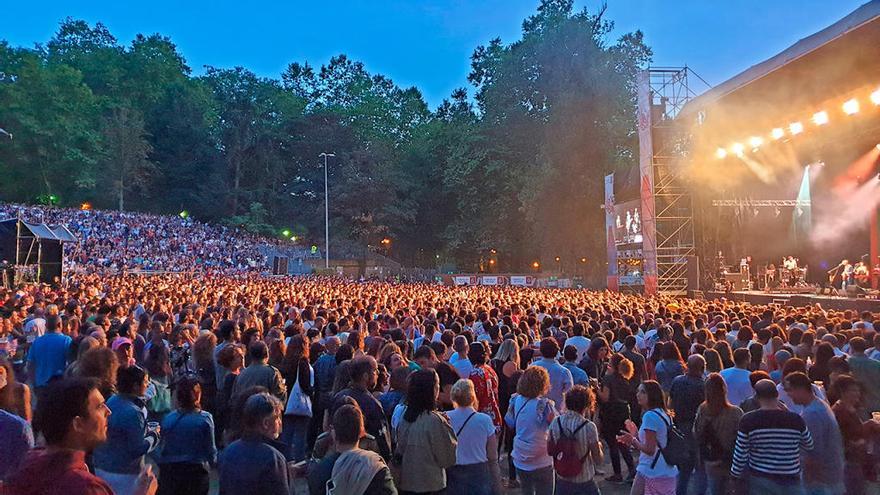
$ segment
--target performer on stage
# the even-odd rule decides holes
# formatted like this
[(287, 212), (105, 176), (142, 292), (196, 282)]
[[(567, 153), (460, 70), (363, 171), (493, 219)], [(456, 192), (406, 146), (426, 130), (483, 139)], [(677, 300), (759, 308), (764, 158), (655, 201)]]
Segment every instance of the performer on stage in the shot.
[(868, 266), (863, 259), (854, 266), (853, 273), (855, 284), (861, 287), (868, 287), (870, 283), (870, 271)]
[(789, 256), (783, 260), (783, 268), (787, 270), (797, 270), (798, 266), (798, 260), (792, 256)]
[(848, 285), (854, 285), (854, 266), (845, 258), (841, 263), (841, 267), (842, 269), (841, 274), (842, 280), (841, 285), (841, 289), (845, 291)]

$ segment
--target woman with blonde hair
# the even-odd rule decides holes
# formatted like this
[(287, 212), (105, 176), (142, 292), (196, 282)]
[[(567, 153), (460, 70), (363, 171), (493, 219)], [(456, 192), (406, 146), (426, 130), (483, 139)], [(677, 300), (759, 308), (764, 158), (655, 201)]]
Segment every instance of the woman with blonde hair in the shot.
[(498, 462), (496, 429), (490, 416), (476, 410), (477, 399), (473, 382), (467, 379), (460, 379), (452, 387), (451, 396), (455, 409), (446, 413), (458, 441), (456, 449), (456, 465), (447, 470), (447, 493), (465, 493), (475, 495), (490, 495), (493, 491), (493, 486), (500, 489), (500, 472)]
[(522, 495), (551, 495), (554, 491), (555, 482), (552, 457), (548, 454), (547, 447), (550, 424), (556, 416), (555, 404), (544, 396), (550, 391), (550, 378), (546, 369), (531, 365), (522, 375), (517, 385), (517, 393), (511, 399), (505, 421), (508, 426), (515, 431), (512, 454), (513, 462), (520, 480)]

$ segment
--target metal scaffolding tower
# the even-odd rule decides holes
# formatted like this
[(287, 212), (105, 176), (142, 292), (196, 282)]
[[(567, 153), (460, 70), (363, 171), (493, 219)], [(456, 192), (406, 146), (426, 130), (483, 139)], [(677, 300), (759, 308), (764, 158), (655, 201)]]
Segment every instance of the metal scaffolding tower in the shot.
[(653, 173), (653, 197), (655, 217), (656, 246), (657, 292), (664, 295), (686, 295), (688, 288), (688, 262), (696, 263), (696, 254), (692, 200), (689, 185), (684, 176), (684, 158), (687, 152), (688, 130), (691, 125), (676, 120), (677, 115), (688, 101), (697, 95), (689, 83), (708, 84), (686, 67), (660, 67), (648, 69), (651, 110), (651, 139), (653, 151), (651, 162)]

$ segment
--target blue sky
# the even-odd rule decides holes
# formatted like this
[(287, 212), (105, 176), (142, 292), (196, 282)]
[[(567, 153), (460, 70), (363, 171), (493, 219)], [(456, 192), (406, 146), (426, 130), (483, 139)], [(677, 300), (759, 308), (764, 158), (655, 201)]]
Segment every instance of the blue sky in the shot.
[[(354, 0), (233, 2), (226, 0), (154, 0), (147, 2), (96, 0), (43, 0), (39, 1), (5, 0), (0, 8), (0, 37), (16, 45), (30, 46), (49, 39), (62, 19), (69, 16), (105, 23), (121, 42), (128, 43), (136, 33), (160, 33), (170, 36), (198, 75), (205, 64), (222, 67), (244, 66), (263, 76), (276, 77), (292, 61), (307, 61), (318, 67), (334, 54), (344, 53), (365, 63), (369, 71), (385, 74), (401, 85), (419, 87), (433, 108), (456, 87), (465, 86), (472, 49), (497, 36), (508, 42), (518, 39), (522, 20), (535, 11), (539, 0)], [(616, 34), (641, 28), (654, 52), (654, 65), (670, 66), (688, 65), (711, 84), (719, 83), (848, 14), (866, 0), (608, 0), (607, 18), (616, 21)], [(597, 10), (603, 0), (576, 0), (576, 6)]]

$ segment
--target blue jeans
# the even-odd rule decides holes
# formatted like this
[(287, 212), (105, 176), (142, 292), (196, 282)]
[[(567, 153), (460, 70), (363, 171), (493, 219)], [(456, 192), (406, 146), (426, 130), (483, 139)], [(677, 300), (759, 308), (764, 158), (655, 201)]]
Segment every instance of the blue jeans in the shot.
[(283, 415), (282, 430), (279, 440), (286, 444), (288, 448), (287, 457), (289, 454), (290, 460), (299, 461), (306, 459), (308, 429), (311, 420), (308, 416), (288, 415)]
[(519, 477), (522, 495), (552, 495), (554, 491), (555, 474), (552, 466), (531, 471), (521, 470), (517, 468), (517, 473)]
[(492, 479), (488, 462), (465, 465), (456, 465), (446, 470), (447, 480), (447, 487), (446, 491), (447, 495), (492, 495)]
[(787, 484), (779, 483), (773, 480), (760, 476), (753, 475), (748, 478), (749, 490), (749, 495), (807, 495), (801, 483)]
[(601, 495), (598, 486), (594, 480), (582, 483), (576, 483), (565, 480), (561, 478), (556, 479), (555, 495)]
[(729, 477), (725, 475), (720, 476), (716, 476), (706, 473), (706, 486), (705, 493), (708, 495), (725, 495), (728, 484)]

